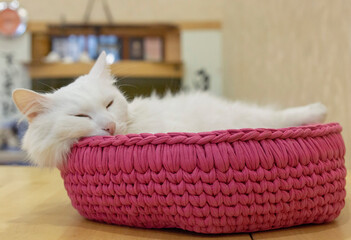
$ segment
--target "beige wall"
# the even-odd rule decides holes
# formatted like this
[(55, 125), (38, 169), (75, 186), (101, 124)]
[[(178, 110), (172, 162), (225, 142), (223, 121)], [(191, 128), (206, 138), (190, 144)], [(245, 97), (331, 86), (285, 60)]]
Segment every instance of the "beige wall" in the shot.
[[(109, 5), (115, 21), (130, 22), (149, 22), (160, 21), (164, 22), (175, 21), (203, 21), (220, 20), (222, 17), (222, 6), (223, 0), (137, 0), (108, 0)], [(20, 0), (21, 5), (26, 8), (32, 21), (41, 21), (60, 22), (61, 16), (65, 16), (65, 19), (70, 22), (77, 22), (82, 21), (88, 0)], [(94, 6), (91, 16), (91, 20), (95, 22), (106, 22), (106, 18), (102, 7), (101, 0), (96, 0)]]
[[(343, 135), (347, 145), (347, 149), (351, 149), (351, 28), (351, 1), (312, 0), (310, 1), (300, 0), (279, 1), (271, 0), (265, 1), (259, 0), (225, 0), (224, 16), (224, 83), (225, 95), (234, 99), (242, 99), (264, 104), (269, 103), (278, 103), (283, 106), (293, 106), (320, 101), (327, 105), (329, 112), (328, 121), (338, 121), (343, 125), (344, 129)], [(351, 167), (348, 160), (348, 167)]]

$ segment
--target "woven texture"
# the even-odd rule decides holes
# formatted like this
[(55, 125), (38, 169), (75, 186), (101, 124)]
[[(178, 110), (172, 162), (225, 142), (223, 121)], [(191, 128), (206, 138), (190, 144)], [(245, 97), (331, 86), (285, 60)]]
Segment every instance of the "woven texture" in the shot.
[(115, 136), (93, 137), (83, 139), (73, 147), (67, 164), (60, 169), (65, 186), (73, 205), (81, 215), (89, 219), (108, 223), (149, 228), (178, 228), (203, 233), (218, 233), (249, 232), (286, 227), (309, 223), (321, 223), (331, 221), (337, 217), (344, 206), (346, 170), (344, 164), (345, 147), (340, 133), (342, 129), (338, 123), (280, 129), (248, 129), (217, 131), (201, 133), (135, 134)]

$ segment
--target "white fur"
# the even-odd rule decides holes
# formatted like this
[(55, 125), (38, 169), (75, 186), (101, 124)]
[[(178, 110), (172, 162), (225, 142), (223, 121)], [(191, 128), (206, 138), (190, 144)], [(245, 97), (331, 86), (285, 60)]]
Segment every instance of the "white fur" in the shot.
[[(105, 128), (106, 124), (112, 121), (116, 123), (116, 130), (114, 134), (120, 134), (148, 132), (152, 133), (181, 131), (179, 132), (198, 132), (225, 129), (246, 128), (278, 128), (317, 123), (324, 121), (326, 114), (326, 107), (319, 103), (283, 110), (276, 110), (272, 108), (264, 108), (240, 102), (232, 102), (201, 92), (183, 93), (173, 96), (169, 94), (163, 98), (154, 95), (149, 98), (135, 98), (132, 102), (128, 103), (123, 95), (114, 85), (114, 80), (107, 69), (104, 52), (99, 58), (89, 74), (79, 77), (75, 82), (52, 93), (40, 95), (41, 111), (35, 114), (23, 139), (23, 148), (27, 151), (32, 162), (40, 166), (58, 166), (64, 163), (72, 145), (84, 136), (109, 135)], [(13, 98), (20, 110), (25, 114), (31, 106), (22, 107), (21, 96), (15, 92)], [(76, 114), (84, 114), (91, 117), (77, 117)], [(113, 103), (107, 110), (106, 106), (113, 99)], [(46, 101), (42, 101), (43, 95)]]
[(284, 110), (277, 110), (271, 107), (263, 107), (241, 102), (233, 102), (225, 100), (203, 92), (193, 92), (191, 93), (183, 93), (173, 96), (169, 95), (163, 98), (155, 96), (148, 98), (136, 98), (128, 105), (129, 115), (128, 133), (132, 133), (149, 132), (153, 133), (162, 132), (199, 132), (215, 130), (219, 130), (245, 128), (279, 128), (303, 125), (323, 122), (326, 115), (326, 109), (323, 104), (317, 103), (301, 107), (292, 108)]

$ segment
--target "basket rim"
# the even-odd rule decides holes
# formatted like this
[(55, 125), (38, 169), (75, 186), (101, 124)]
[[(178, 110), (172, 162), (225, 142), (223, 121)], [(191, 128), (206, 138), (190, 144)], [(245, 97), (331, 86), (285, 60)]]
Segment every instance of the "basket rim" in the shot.
[(98, 136), (84, 137), (72, 146), (75, 148), (90, 147), (101, 147), (125, 145), (129, 146), (134, 145), (140, 146), (150, 144), (167, 144), (169, 145), (182, 143), (185, 144), (194, 144), (203, 145), (209, 143), (229, 142), (255, 140), (257, 141), (269, 139), (291, 139), (311, 137), (319, 137), (342, 132), (342, 128), (340, 124), (336, 122), (330, 122), (332, 123), (308, 125), (293, 127), (272, 129), (274, 128), (249, 128), (237, 129), (219, 130), (195, 133), (187, 132), (150, 133), (131, 134), (110, 136)]

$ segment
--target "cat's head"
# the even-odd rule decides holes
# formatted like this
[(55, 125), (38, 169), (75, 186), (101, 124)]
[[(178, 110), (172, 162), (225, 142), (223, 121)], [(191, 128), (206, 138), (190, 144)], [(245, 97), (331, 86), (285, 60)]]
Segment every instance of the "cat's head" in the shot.
[(106, 63), (106, 54), (102, 52), (95, 64), (89, 73), (76, 79), (74, 82), (52, 93), (41, 94), (25, 89), (16, 89), (13, 93), (13, 99), (17, 107), (28, 118), (29, 126), (23, 140), (23, 147), (29, 154), (30, 159), (38, 165), (45, 166), (55, 166), (60, 165), (69, 152), (71, 145), (77, 141), (80, 137), (99, 135), (112, 135), (125, 133), (127, 128), (128, 110), (128, 105), (126, 99), (114, 84), (115, 80), (111, 75), (108, 67)]

